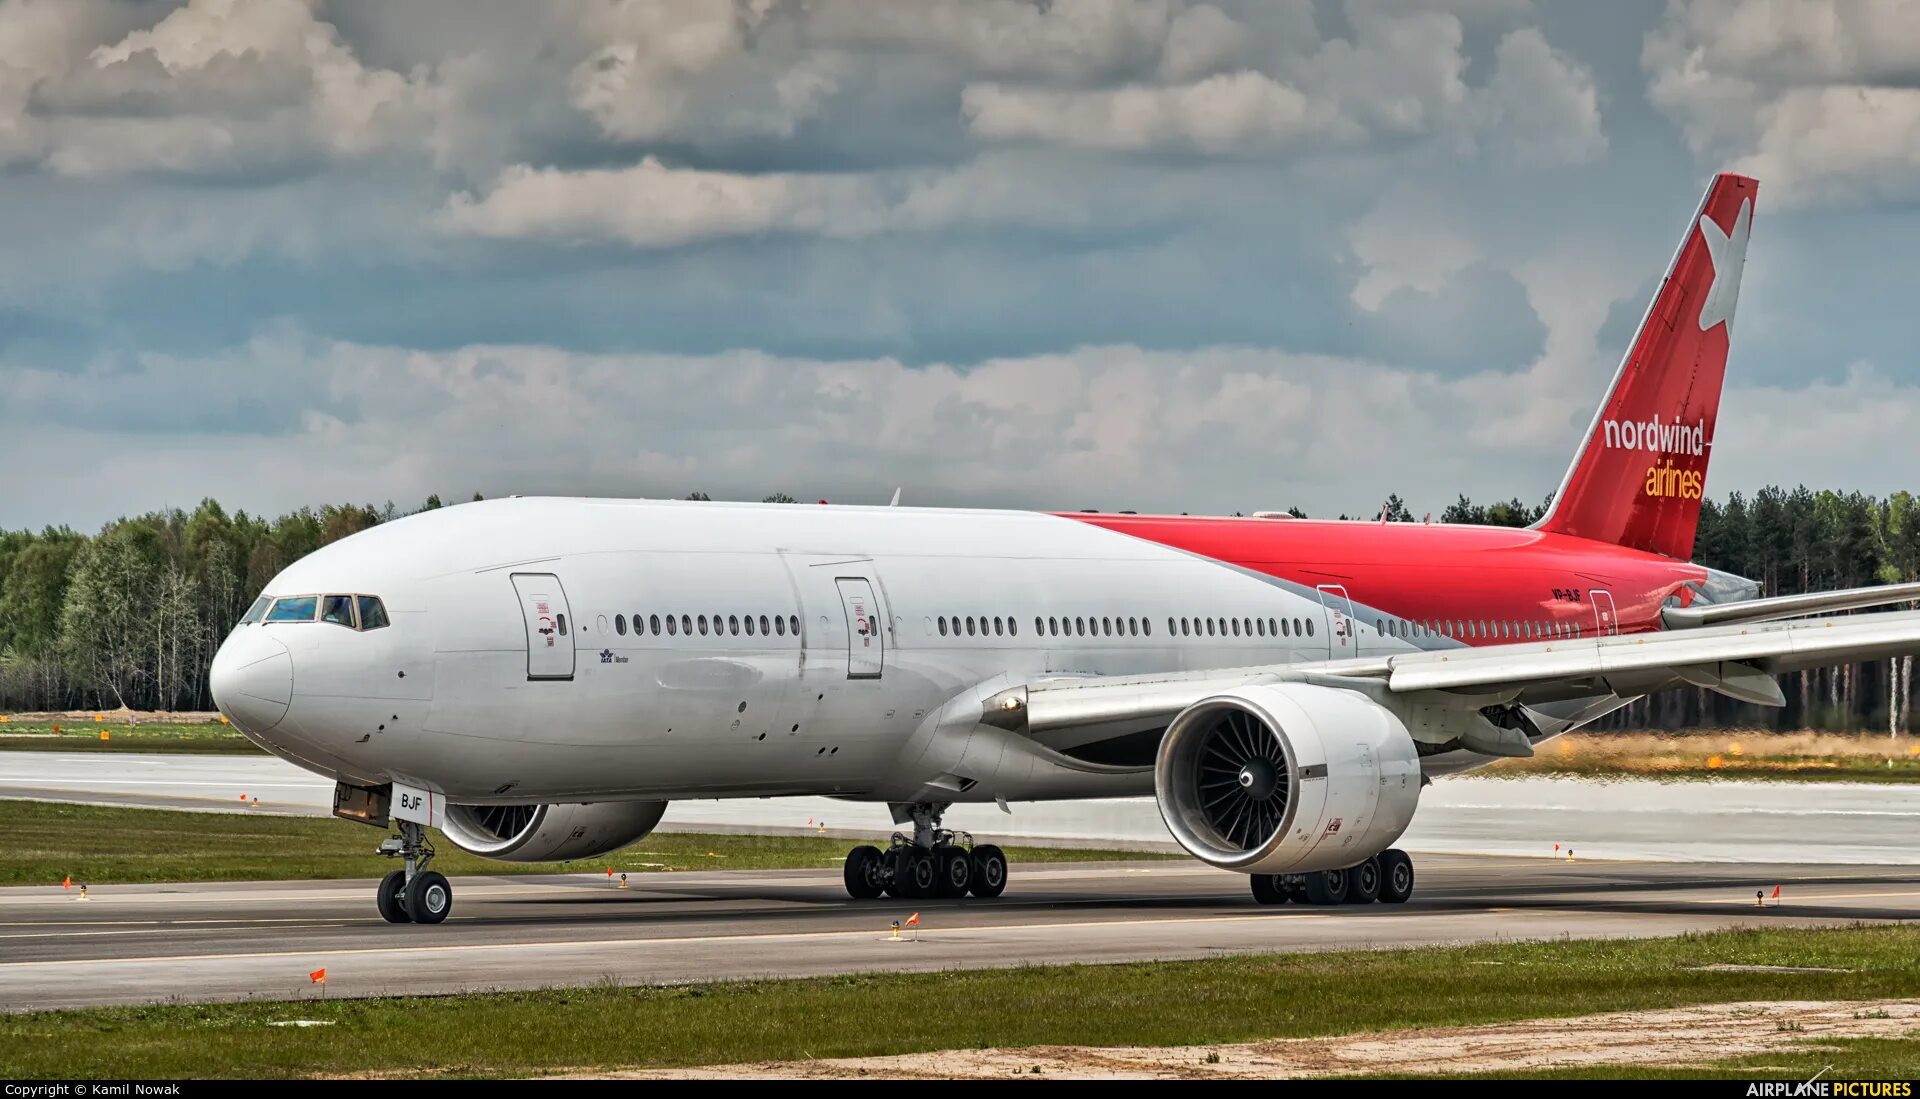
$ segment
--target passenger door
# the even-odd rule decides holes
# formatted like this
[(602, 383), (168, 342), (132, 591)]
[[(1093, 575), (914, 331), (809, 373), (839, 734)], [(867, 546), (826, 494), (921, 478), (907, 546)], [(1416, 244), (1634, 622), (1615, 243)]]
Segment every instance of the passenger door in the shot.
[(514, 573), (511, 578), (523, 611), (528, 649), (528, 680), (569, 680), (573, 678), (575, 664), (574, 629), (564, 591), (556, 575), (545, 573)]
[(856, 577), (836, 577), (836, 583), (840, 595), (847, 628), (848, 648), (847, 678), (852, 679), (881, 679), (884, 665), (885, 630), (869, 580)]
[(1359, 656), (1359, 635), (1355, 627), (1352, 603), (1344, 586), (1339, 584), (1322, 584), (1317, 586), (1324, 612), (1329, 660)]

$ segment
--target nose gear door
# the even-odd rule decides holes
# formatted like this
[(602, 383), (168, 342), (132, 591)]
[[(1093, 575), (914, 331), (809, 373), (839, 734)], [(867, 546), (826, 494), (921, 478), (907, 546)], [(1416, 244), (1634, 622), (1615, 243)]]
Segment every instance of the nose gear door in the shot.
[(557, 576), (552, 574), (516, 573), (511, 577), (522, 607), (528, 647), (528, 680), (570, 680), (574, 677), (575, 655), (573, 628), (565, 595)]

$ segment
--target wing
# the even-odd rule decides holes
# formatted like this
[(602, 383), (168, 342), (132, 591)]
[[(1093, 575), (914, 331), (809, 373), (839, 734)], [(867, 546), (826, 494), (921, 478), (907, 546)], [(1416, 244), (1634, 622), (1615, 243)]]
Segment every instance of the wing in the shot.
[[(1633, 697), (1665, 689), (1700, 686), (1748, 702), (1781, 706), (1784, 702), (1773, 676), (1802, 669), (1920, 653), (1920, 612), (1895, 612), (1701, 628), (1647, 634), (1523, 643), (1312, 663), (1229, 668), (1171, 674), (1063, 680), (1016, 686), (989, 697), (983, 708), (984, 723), (1023, 732), (1056, 749), (1160, 727), (1192, 703), (1218, 692), (1253, 683), (1303, 681), (1403, 696), (1408, 702), (1471, 709), (1512, 704), (1531, 706), (1593, 696)], [(1518, 741), (1507, 754), (1528, 754)]]

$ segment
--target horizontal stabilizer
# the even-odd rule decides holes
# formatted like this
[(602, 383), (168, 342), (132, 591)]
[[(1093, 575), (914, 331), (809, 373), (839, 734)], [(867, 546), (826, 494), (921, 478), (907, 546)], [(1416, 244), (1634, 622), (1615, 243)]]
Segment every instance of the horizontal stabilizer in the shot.
[(1920, 582), (1906, 583), (1782, 596), (1721, 604), (1699, 604), (1689, 607), (1669, 607), (1662, 610), (1663, 625), (1670, 630), (1676, 630), (1748, 622), (1762, 622), (1907, 602), (1920, 601)]

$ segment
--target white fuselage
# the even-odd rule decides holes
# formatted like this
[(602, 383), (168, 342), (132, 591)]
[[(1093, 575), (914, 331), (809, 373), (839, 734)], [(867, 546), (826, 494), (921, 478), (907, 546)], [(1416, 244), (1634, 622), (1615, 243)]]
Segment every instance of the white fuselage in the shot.
[(951, 801), (1144, 794), (1152, 791), (1152, 750), (1115, 739), (1103, 745), (974, 744), (967, 759), (926, 743), (943, 704), (995, 683), (1311, 661), (1453, 644), (1385, 636), (1322, 593), (1057, 516), (1017, 512), (543, 499), (482, 502), (417, 515), (354, 536), (304, 558), (271, 581), (268, 596), (366, 592), (382, 598), (392, 625), (362, 632), (323, 622), (266, 622), (238, 626), (215, 661), (216, 694), (235, 723), (265, 746), (315, 770), (362, 786), (397, 780), (463, 801), (490, 802), (824, 794), (888, 801), (936, 794)]

